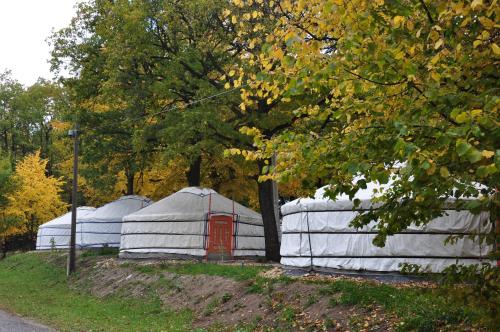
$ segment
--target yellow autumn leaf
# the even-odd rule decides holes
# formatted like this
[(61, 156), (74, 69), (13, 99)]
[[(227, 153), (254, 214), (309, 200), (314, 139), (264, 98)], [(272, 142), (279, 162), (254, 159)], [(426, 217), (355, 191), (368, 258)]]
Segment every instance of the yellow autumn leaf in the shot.
[(492, 151), (487, 150), (483, 150), (481, 154), (484, 158), (488, 159), (494, 156), (495, 153)]
[(475, 40), (473, 43), (473, 48), (476, 48), (483, 43), (482, 42), (481, 40)]
[(231, 86), (229, 82), (228, 82), (226, 83), (225, 83), (224, 87), (225, 89), (229, 89)]
[(441, 81), (440, 80), (440, 74), (436, 72), (431, 72), (431, 75), (430, 73), (431, 78), (437, 82)]
[(444, 167), (444, 166), (440, 168), (440, 175), (443, 177), (448, 177), (450, 174), (448, 169), (446, 168), (448, 167)]
[(395, 16), (393, 19), (393, 23), (394, 27), (399, 28), (404, 21), (406, 19), (402, 16)]
[(496, 43), (492, 43), (491, 46), (492, 49), (494, 54), (496, 55), (500, 55), (500, 48)]
[(480, 109), (473, 109), (471, 112), (471, 117), (475, 118), (475, 117), (479, 116), (482, 112), (482, 110)]
[(495, 27), (495, 22), (486, 17), (479, 17), (479, 20), (482, 25), (487, 29), (491, 29)]
[(232, 77), (235, 75), (235, 70), (230, 70), (229, 72), (229, 76)]
[(483, 5), (483, 1), (481, 0), (476, 0), (472, 1), (471, 5), (470, 5), (473, 10), (475, 10), (482, 6)]
[(237, 22), (237, 18), (234, 14), (231, 19), (231, 22), (234, 24), (238, 23)]
[(284, 54), (281, 48), (276, 48), (273, 52), (272, 54), (275, 58), (280, 59), (282, 59), (284, 55)]
[(444, 40), (442, 39), (440, 39), (435, 43), (434, 48), (435, 49), (437, 50), (438, 49), (444, 44)]

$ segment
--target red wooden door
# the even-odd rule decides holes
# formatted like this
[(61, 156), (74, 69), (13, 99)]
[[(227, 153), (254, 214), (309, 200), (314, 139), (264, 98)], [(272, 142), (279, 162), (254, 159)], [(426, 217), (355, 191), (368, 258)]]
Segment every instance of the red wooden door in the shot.
[(209, 228), (208, 253), (212, 254), (231, 255), (233, 236), (233, 222), (232, 217), (223, 215), (215, 215), (210, 217), (209, 224)]

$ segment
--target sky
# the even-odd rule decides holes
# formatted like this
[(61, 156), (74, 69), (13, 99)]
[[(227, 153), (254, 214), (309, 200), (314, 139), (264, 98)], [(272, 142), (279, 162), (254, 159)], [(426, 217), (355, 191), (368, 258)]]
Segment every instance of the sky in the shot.
[(53, 78), (48, 61), (50, 57), (50, 47), (46, 41), (53, 28), (57, 30), (68, 25), (75, 12), (74, 6), (77, 0), (0, 0), (0, 73), (9, 68), (12, 72), (12, 77), (27, 87), (36, 82), (39, 77), (49, 79)]

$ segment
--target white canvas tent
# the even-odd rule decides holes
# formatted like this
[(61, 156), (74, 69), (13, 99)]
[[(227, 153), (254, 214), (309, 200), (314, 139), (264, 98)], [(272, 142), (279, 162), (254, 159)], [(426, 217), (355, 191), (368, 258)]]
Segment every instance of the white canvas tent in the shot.
[(192, 187), (187, 187), (141, 210), (124, 217), (120, 250), (120, 257), (158, 257), (181, 256), (202, 257), (214, 255), (224, 257), (265, 256), (265, 247), (263, 225), (261, 215), (219, 194), (211, 189)]
[[(37, 250), (60, 249), (69, 249), (71, 228), (71, 211), (61, 216), (39, 226), (37, 237), (36, 248)], [(77, 210), (77, 220), (85, 217), (94, 211), (94, 207), (81, 206)]]
[(385, 247), (377, 247), (371, 243), (376, 234), (376, 223), (373, 222), (361, 229), (356, 229), (348, 225), (354, 218), (365, 210), (378, 205), (371, 200), (382, 193), (385, 189), (376, 183), (368, 183), (367, 189), (359, 191), (355, 197), (362, 202), (353, 212), (353, 204), (347, 195), (342, 195), (334, 201), (323, 198), (324, 188), (319, 189), (314, 198), (301, 198), (283, 205), (281, 209), (283, 217), (282, 223), (281, 262), (284, 265), (300, 267), (320, 267), (347, 270), (386, 271), (400, 271), (400, 263), (417, 264), (430, 272), (439, 272), (451, 264), (474, 264), (480, 262), (488, 262), (485, 258), (492, 249), (492, 247), (470, 239), (466, 236), (455, 243), (445, 245), (444, 241), (450, 235), (468, 235), (474, 233), (487, 233), (491, 228), (489, 213), (485, 212), (476, 215), (464, 210), (445, 210), (445, 215), (432, 220), (425, 226), (411, 226), (404, 232), (388, 237)]
[(120, 247), (120, 241), (122, 222), (123, 216), (139, 210), (151, 204), (151, 200), (142, 196), (132, 195), (124, 196), (97, 209), (92, 213), (77, 221), (76, 240), (77, 247), (82, 248), (116, 247)]

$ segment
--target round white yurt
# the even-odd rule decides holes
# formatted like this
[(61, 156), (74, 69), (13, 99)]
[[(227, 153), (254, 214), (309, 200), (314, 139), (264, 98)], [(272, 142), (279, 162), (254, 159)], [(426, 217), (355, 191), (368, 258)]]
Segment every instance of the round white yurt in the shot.
[(221, 258), (265, 256), (265, 246), (263, 224), (261, 215), (219, 194), (211, 189), (192, 187), (187, 187), (141, 210), (123, 217), (123, 222), (120, 252), (120, 257), (131, 258), (164, 257), (194, 257)]
[(423, 270), (430, 272), (439, 272), (453, 264), (475, 264), (481, 262), (489, 262), (486, 258), (492, 247), (470, 239), (466, 236), (460, 239), (454, 244), (445, 244), (445, 239), (451, 235), (465, 235), (480, 233), (488, 233), (491, 229), (489, 212), (483, 212), (477, 215), (465, 210), (446, 210), (444, 215), (432, 220), (425, 226), (411, 226), (403, 232), (388, 237), (385, 247), (376, 247), (372, 242), (376, 234), (376, 221), (359, 230), (350, 226), (351, 222), (359, 213), (378, 206), (372, 200), (384, 191), (384, 186), (369, 182), (366, 189), (358, 191), (355, 197), (362, 203), (353, 211), (354, 204), (347, 195), (341, 195), (334, 201), (323, 198), (324, 188), (318, 190), (314, 198), (300, 198), (281, 206), (282, 217), (281, 265), (308, 268), (318, 267), (343, 270), (396, 272), (400, 271), (402, 263), (420, 265)]
[[(71, 220), (72, 216), (71, 211), (61, 216), (39, 226), (36, 244), (36, 250), (63, 249), (68, 249), (70, 244), (71, 228)], [(77, 221), (80, 219), (85, 217), (94, 211), (94, 207), (83, 206), (77, 208)]]
[(120, 247), (120, 241), (123, 216), (139, 210), (151, 204), (151, 200), (142, 196), (131, 195), (124, 196), (97, 209), (92, 213), (77, 221), (76, 238), (76, 243), (77, 247), (81, 248)]

